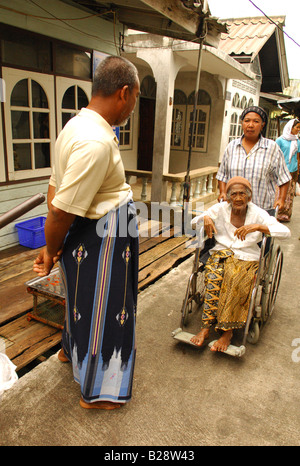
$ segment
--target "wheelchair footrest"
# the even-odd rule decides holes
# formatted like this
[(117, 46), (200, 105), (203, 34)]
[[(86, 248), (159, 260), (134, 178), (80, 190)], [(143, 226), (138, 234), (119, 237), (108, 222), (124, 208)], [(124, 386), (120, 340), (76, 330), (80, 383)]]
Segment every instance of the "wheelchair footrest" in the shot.
[[(244, 355), (246, 350), (245, 346), (244, 345), (238, 346), (233, 345), (229, 345), (226, 351), (221, 351), (225, 354), (236, 357), (240, 357)], [(215, 341), (211, 341), (208, 346), (211, 347), (212, 347), (217, 340), (213, 340)]]
[(177, 340), (191, 345), (196, 347), (200, 347), (199, 346), (190, 341), (193, 336), (195, 336), (194, 334), (187, 332), (183, 331), (182, 328), (178, 328), (172, 332), (172, 336)]

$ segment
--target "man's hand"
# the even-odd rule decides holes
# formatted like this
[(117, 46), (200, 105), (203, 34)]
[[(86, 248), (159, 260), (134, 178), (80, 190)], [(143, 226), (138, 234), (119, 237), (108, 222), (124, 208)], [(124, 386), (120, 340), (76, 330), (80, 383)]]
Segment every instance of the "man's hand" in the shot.
[(34, 262), (33, 269), (39, 276), (43, 277), (49, 275), (50, 272), (55, 263), (60, 259), (62, 252), (63, 251), (59, 251), (56, 256), (52, 256), (48, 254), (47, 249), (47, 247), (44, 247), (40, 252), (38, 256)]

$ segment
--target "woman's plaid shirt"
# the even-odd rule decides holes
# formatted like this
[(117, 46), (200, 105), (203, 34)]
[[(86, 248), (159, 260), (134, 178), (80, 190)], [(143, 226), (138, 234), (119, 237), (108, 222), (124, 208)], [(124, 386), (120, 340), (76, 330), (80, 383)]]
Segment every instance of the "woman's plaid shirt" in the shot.
[(252, 202), (262, 208), (267, 210), (273, 208), (275, 197), (276, 184), (279, 186), (288, 182), (291, 178), (289, 171), (286, 165), (282, 151), (274, 141), (261, 136), (259, 140), (247, 155), (242, 143), (242, 138), (235, 139), (229, 143), (226, 149), (219, 169), (216, 178), (221, 181), (226, 182), (233, 177), (237, 176), (241, 176), (249, 180), (252, 186)]

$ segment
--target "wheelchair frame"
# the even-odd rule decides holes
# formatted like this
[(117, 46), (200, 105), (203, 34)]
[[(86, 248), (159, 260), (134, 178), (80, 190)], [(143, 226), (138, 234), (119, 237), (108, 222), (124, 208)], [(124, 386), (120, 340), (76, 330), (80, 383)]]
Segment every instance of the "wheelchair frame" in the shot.
[[(280, 282), (283, 262), (283, 253), (275, 238), (264, 236), (262, 240), (258, 269), (255, 280), (254, 286), (252, 291), (247, 320), (244, 331), (243, 340), (241, 346), (230, 345), (225, 352), (227, 354), (240, 357), (245, 353), (246, 347), (246, 341), (253, 344), (257, 343), (262, 328), (273, 312)], [(181, 309), (181, 316), (180, 327), (172, 332), (172, 336), (178, 340), (196, 346), (190, 340), (194, 335), (183, 330), (186, 325), (188, 317), (194, 310), (203, 304), (205, 288), (204, 279), (204, 270), (205, 266), (201, 259), (201, 250), (208, 250), (207, 244), (210, 240), (203, 241), (204, 228), (202, 227), (200, 231), (200, 237), (202, 240), (198, 238), (198, 247), (196, 247), (191, 276), (189, 276), (186, 292)], [(214, 341), (208, 344), (213, 346)]]

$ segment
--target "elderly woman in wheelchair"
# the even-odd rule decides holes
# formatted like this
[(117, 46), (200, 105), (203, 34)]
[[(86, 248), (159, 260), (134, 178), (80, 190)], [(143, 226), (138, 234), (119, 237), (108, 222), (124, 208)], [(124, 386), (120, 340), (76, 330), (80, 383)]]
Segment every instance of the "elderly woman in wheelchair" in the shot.
[(222, 202), (214, 205), (201, 215), (194, 218), (192, 222), (197, 228), (204, 224), (205, 233), (210, 239), (214, 234), (216, 243), (210, 251), (210, 256), (205, 266), (205, 290), (201, 329), (199, 333), (191, 338), (191, 342), (200, 347), (209, 336), (210, 328), (215, 324), (215, 328), (223, 332), (220, 337), (211, 347), (211, 351), (226, 351), (232, 339), (234, 330), (242, 328), (246, 325), (252, 291), (259, 266), (260, 248), (258, 244), (262, 239), (262, 235), (268, 235), (272, 237), (285, 238), (291, 237), (290, 230), (265, 211), (251, 202), (252, 190), (249, 181), (241, 177), (233, 177), (227, 184), (226, 188), (227, 202)]

